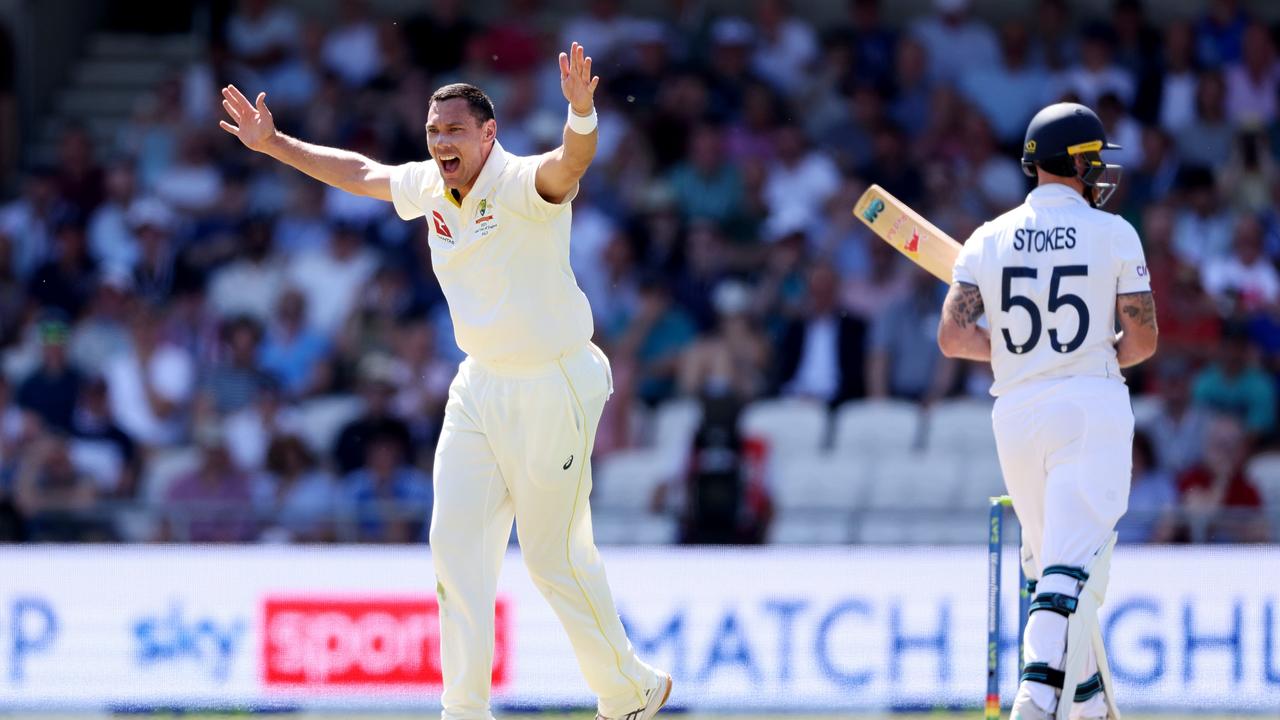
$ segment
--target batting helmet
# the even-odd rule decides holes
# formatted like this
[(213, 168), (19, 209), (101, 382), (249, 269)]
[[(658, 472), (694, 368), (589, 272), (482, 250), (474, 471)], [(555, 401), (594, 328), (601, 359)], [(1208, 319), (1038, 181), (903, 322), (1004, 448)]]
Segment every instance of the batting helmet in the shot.
[(1121, 166), (1103, 163), (1100, 152), (1104, 149), (1121, 149), (1107, 140), (1104, 127), (1096, 114), (1086, 106), (1075, 103), (1058, 103), (1043, 108), (1030, 120), (1023, 148), (1022, 165), (1025, 175), (1036, 177), (1036, 166), (1053, 175), (1078, 178), (1088, 187), (1093, 189), (1090, 199), (1095, 205), (1103, 205), (1115, 190)]

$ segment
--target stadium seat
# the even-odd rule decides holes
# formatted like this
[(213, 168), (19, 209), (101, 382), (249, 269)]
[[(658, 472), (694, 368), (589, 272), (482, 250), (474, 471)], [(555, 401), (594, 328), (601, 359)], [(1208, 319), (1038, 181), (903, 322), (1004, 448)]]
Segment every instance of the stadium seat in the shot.
[(895, 512), (887, 514), (868, 513), (863, 515), (857, 529), (855, 540), (862, 543), (885, 544), (975, 544), (985, 539), (985, 516), (980, 512), (960, 512), (932, 513), (925, 515), (912, 515)]
[(774, 467), (768, 483), (775, 503), (781, 509), (826, 509), (851, 511), (865, 502), (866, 464), (850, 458), (830, 455), (799, 454), (781, 458)]
[(1149, 394), (1147, 395), (1135, 395), (1131, 397), (1132, 408), (1137, 428), (1146, 428), (1163, 413), (1163, 402), (1157, 395)]
[(597, 545), (620, 545), (643, 544), (670, 545), (677, 540), (677, 519), (671, 514), (662, 514), (638, 513), (633, 511), (609, 510), (597, 512), (593, 510), (593, 525), (594, 539)]
[(1280, 452), (1267, 452), (1258, 455), (1249, 460), (1246, 469), (1246, 475), (1256, 486), (1261, 493), (1267, 506), (1274, 510), (1280, 510)]
[(142, 496), (149, 505), (163, 505), (169, 489), (178, 478), (197, 469), (200, 465), (201, 455), (200, 449), (194, 446), (187, 446), (160, 450), (151, 457), (146, 465), (145, 473), (141, 480)]
[(958, 457), (954, 456), (960, 476), (959, 493), (956, 499), (957, 507), (983, 508), (987, 506), (990, 497), (1007, 494), (998, 458), (993, 454)]
[(991, 418), (992, 402), (978, 399), (962, 399), (939, 403), (921, 416), (925, 426), (927, 447), (930, 451), (947, 449), (970, 458), (978, 453), (988, 453), (995, 456), (995, 441)]
[(325, 456), (331, 451), (339, 433), (346, 424), (360, 415), (364, 406), (363, 400), (357, 396), (343, 395), (316, 398), (302, 403), (298, 408), (300, 427), (300, 434), (311, 450)]
[(833, 452), (838, 455), (868, 458), (892, 454), (905, 454), (918, 447), (919, 407), (912, 403), (889, 400), (871, 400), (867, 401), (852, 401), (841, 406), (836, 412), (835, 421)]
[(671, 479), (671, 475), (665, 473), (656, 460), (654, 452), (649, 450), (626, 450), (616, 452), (595, 464), (592, 495), (593, 507), (624, 510), (632, 512), (647, 511), (651, 504), (656, 488), (665, 481)]
[(643, 514), (635, 516), (631, 524), (632, 533), (631, 542), (635, 544), (646, 545), (667, 545), (674, 544), (677, 540), (677, 519), (671, 514)]
[(903, 544), (912, 542), (916, 535), (915, 528), (911, 527), (910, 517), (899, 513), (881, 514), (870, 512), (860, 516), (856, 533), (856, 542), (874, 544)]
[(868, 508), (889, 509), (940, 508), (952, 507), (959, 492), (961, 477), (956, 463), (950, 458), (926, 454), (906, 454), (881, 457), (869, 465), (867, 504)]
[(653, 413), (647, 406), (640, 402), (632, 402), (628, 408), (627, 427), (627, 440), (632, 448), (644, 445), (652, 436)]
[(800, 399), (775, 399), (755, 402), (744, 411), (738, 424), (743, 436), (763, 438), (768, 445), (770, 458), (779, 458), (818, 452), (827, 437), (828, 415), (826, 407), (816, 401)]
[(832, 513), (797, 510), (792, 510), (779, 513), (774, 519), (768, 533), (769, 542), (777, 544), (807, 544), (811, 545), (846, 544), (851, 540), (849, 515), (842, 513)]
[(652, 437), (653, 461), (659, 463), (663, 473), (672, 474), (680, 470), (686, 465), (695, 435), (702, 418), (702, 408), (697, 400), (683, 398), (662, 403), (652, 414)]

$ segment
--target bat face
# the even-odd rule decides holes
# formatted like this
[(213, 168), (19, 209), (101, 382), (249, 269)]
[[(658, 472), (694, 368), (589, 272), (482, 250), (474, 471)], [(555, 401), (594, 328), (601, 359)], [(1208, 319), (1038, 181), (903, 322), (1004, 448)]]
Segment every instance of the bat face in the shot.
[(883, 240), (924, 269), (945, 282), (950, 283), (953, 267), (961, 246), (953, 239), (938, 229), (909, 207), (877, 185), (872, 185), (866, 190), (853, 209), (854, 214)]

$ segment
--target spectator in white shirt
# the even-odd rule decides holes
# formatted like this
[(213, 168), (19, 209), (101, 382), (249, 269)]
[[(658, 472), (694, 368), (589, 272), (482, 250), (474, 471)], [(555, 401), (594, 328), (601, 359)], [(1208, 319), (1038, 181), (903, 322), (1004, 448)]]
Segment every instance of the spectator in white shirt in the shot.
[(763, 191), (765, 201), (770, 210), (770, 222), (775, 222), (782, 213), (799, 218), (805, 226), (820, 219), (826, 201), (839, 189), (840, 175), (835, 163), (827, 154), (810, 149), (802, 131), (798, 126), (788, 125), (780, 128), (775, 132), (776, 161), (768, 166)]
[(328, 246), (322, 249), (300, 253), (291, 260), (286, 270), (287, 282), (305, 295), (309, 315), (308, 324), (332, 339), (343, 325), (357, 297), (359, 290), (372, 276), (377, 268), (377, 257), (362, 246), (362, 238), (357, 229), (350, 225), (341, 225), (336, 229)]
[(136, 196), (136, 176), (131, 162), (120, 162), (109, 168), (105, 178), (106, 199), (91, 214), (87, 228), (87, 237), (91, 255), (101, 266), (115, 270), (130, 270), (139, 257), (137, 242), (127, 220), (128, 210)]
[(1061, 79), (1062, 92), (1074, 94), (1082, 104), (1095, 108), (1101, 96), (1110, 93), (1117, 95), (1126, 106), (1133, 101), (1135, 90), (1135, 80), (1120, 66), (1113, 59), (1115, 39), (1113, 30), (1104, 25), (1095, 25), (1084, 31), (1079, 62), (1064, 73)]
[(128, 435), (144, 446), (167, 446), (180, 442), (185, 429), (182, 422), (183, 410), (190, 399), (195, 385), (195, 367), (187, 351), (160, 338), (160, 317), (157, 308), (140, 303), (132, 315), (130, 346), (106, 363), (104, 375), (109, 387), (109, 402), (114, 420)]
[(1221, 74), (1214, 71), (1200, 73), (1196, 90), (1194, 119), (1178, 133), (1176, 138), (1179, 154), (1185, 165), (1206, 166), (1212, 167), (1218, 164), (1230, 153), (1235, 130), (1226, 116), (1225, 84)]
[(157, 196), (175, 208), (195, 214), (211, 211), (221, 198), (223, 187), (222, 175), (213, 161), (212, 148), (207, 133), (197, 130), (190, 130), (179, 140), (179, 150), (175, 162), (160, 172), (155, 179), (154, 191)]
[(1006, 154), (1000, 152), (991, 127), (982, 115), (969, 115), (965, 128), (965, 154), (962, 165), (963, 180), (958, 184), (968, 190), (980, 206), (976, 209), (978, 215), (989, 217), (1005, 211), (1021, 203), (1026, 191), (1026, 182), (1020, 166)]
[(1198, 81), (1195, 65), (1194, 31), (1188, 21), (1175, 21), (1168, 26), (1164, 35), (1164, 67), (1160, 76), (1158, 121), (1163, 128), (1171, 132), (1180, 131), (1195, 120), (1195, 100)]
[(239, 315), (247, 315), (265, 324), (273, 313), (284, 282), (284, 271), (272, 250), (272, 224), (266, 219), (259, 218), (246, 223), (240, 242), (239, 258), (213, 273), (209, 287), (209, 300), (214, 311), (223, 318)]
[(810, 68), (818, 55), (819, 47), (813, 28), (805, 21), (790, 15), (786, 0), (763, 0), (759, 5), (757, 19), (758, 37), (752, 60), (755, 72), (768, 82), (776, 91), (788, 96), (794, 96), (808, 89)]
[(997, 64), (999, 57), (999, 49), (995, 34), (987, 24), (970, 17), (970, 0), (934, 0), (933, 4), (936, 14), (918, 21), (911, 29), (911, 34), (928, 50), (930, 63), (930, 76), (935, 82), (952, 83), (957, 81), (961, 72), (975, 68), (988, 68)]
[(1078, 57), (1077, 45), (1070, 8), (1066, 0), (1040, 0), (1034, 16), (1030, 24), (1033, 36), (1032, 49), (1032, 62), (1051, 72), (1058, 72), (1063, 70)]
[(1030, 41), (1026, 26), (1019, 21), (1009, 21), (1001, 29), (1001, 62), (991, 66), (966, 69), (960, 77), (960, 91), (983, 113), (1003, 143), (1020, 143), (1030, 117), (1046, 104), (1046, 86), (1049, 77), (1043, 68), (1030, 62)]
[(253, 403), (238, 411), (227, 416), (222, 427), (227, 448), (233, 461), (240, 470), (253, 471), (261, 469), (267, 458), (268, 450), (273, 438), (282, 435), (302, 432), (304, 423), (302, 414), (294, 407), (285, 403), (279, 386), (264, 382), (261, 386)]
[(1229, 65), (1225, 73), (1228, 116), (1235, 125), (1266, 125), (1277, 118), (1277, 93), (1280, 89), (1280, 61), (1277, 61), (1274, 43), (1266, 26), (1253, 23), (1245, 32), (1242, 39), (1242, 61)]
[(321, 54), (326, 69), (335, 74), (348, 86), (361, 87), (367, 84), (382, 71), (382, 55), (376, 26), (369, 14), (367, 2), (363, 0), (343, 0), (340, 5), (340, 23), (330, 31), (324, 39)]
[(1120, 146), (1120, 150), (1108, 150), (1106, 157), (1108, 162), (1118, 164), (1125, 168), (1136, 168), (1144, 163), (1141, 125), (1128, 112), (1122, 99), (1112, 91), (1102, 95), (1094, 106), (1105, 129), (1108, 141)]
[(229, 18), (226, 28), (227, 45), (241, 82), (251, 87), (271, 87), (295, 56), (300, 36), (300, 24), (295, 13), (289, 8), (270, 0), (241, 0), (237, 11)]
[(323, 184), (312, 182), (298, 182), (289, 187), (290, 198), (284, 211), (275, 224), (273, 243), (275, 251), (287, 256), (309, 250), (321, 249), (329, 243), (331, 232), (323, 213), (325, 193)]
[(1189, 266), (1200, 266), (1225, 255), (1230, 251), (1232, 230), (1232, 219), (1220, 202), (1212, 173), (1205, 167), (1184, 167), (1179, 180), (1183, 194), (1183, 200), (1175, 221), (1173, 235), (1173, 249), (1180, 261)]
[(1155, 443), (1156, 467), (1178, 475), (1196, 464), (1201, 458), (1209, 413), (1204, 409), (1192, 403), (1191, 384), (1192, 366), (1174, 356), (1161, 363), (1159, 368), (1160, 410), (1145, 429)]
[(55, 213), (58, 207), (58, 193), (53, 174), (46, 169), (37, 169), (27, 175), (23, 184), (22, 193), (18, 198), (0, 207), (0, 232), (14, 240), (11, 249), (12, 266), (18, 278), (25, 279), (44, 262), (52, 246), (52, 232)]
[(570, 19), (564, 24), (561, 34), (561, 46), (568, 47), (574, 42), (590, 42), (593, 63), (599, 67), (609, 67), (620, 60), (621, 51), (630, 41), (628, 31), (633, 20), (621, 13), (618, 0), (590, 0), (587, 4), (586, 12), (575, 12), (570, 14)]
[(1254, 215), (1245, 215), (1240, 217), (1236, 224), (1232, 254), (1212, 260), (1202, 268), (1202, 285), (1221, 307), (1249, 313), (1264, 309), (1280, 299), (1280, 278), (1274, 265), (1263, 253), (1263, 225)]

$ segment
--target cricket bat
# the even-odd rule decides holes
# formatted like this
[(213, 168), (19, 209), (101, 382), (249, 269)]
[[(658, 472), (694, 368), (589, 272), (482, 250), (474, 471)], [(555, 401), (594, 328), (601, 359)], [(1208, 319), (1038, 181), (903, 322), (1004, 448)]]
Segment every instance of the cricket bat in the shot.
[(952, 273), (955, 261), (961, 248), (959, 243), (881, 187), (873, 184), (863, 194), (854, 206), (853, 214), (882, 239), (922, 268), (949, 285), (952, 281)]

